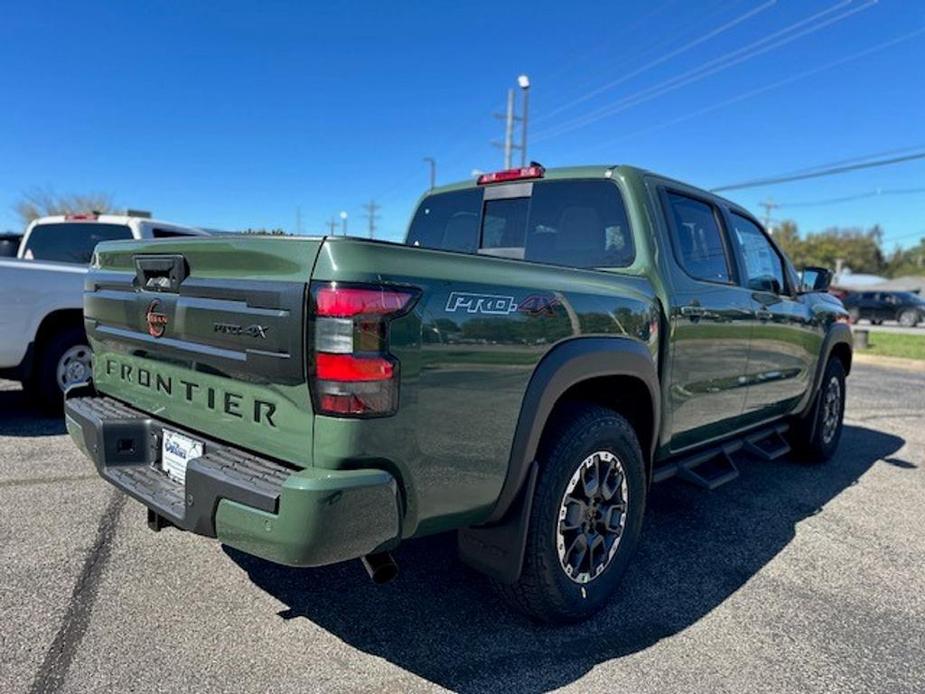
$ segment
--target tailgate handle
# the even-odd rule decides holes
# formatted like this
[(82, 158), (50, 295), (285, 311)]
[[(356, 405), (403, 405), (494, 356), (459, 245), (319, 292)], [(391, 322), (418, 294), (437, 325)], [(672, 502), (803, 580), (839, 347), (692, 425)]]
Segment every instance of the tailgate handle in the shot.
[(134, 257), (137, 286), (147, 291), (178, 293), (180, 285), (189, 274), (188, 264), (182, 255), (145, 255)]

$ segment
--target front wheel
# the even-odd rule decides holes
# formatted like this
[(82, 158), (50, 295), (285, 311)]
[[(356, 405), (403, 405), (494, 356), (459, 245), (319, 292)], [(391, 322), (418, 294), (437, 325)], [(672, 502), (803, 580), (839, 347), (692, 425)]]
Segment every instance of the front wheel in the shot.
[(623, 417), (609, 409), (590, 405), (573, 408), (557, 417), (546, 436), (538, 458), (540, 468), (527, 535), (523, 570), (519, 579), (512, 585), (497, 585), (503, 596), (528, 615), (545, 622), (569, 622), (585, 619), (603, 607), (617, 587), (635, 549), (641, 530), (646, 491), (643, 456), (634, 430)]
[(855, 307), (851, 307), (848, 311), (851, 323), (856, 325), (860, 321), (861, 317), (860, 310)]
[(845, 370), (840, 360), (832, 357), (826, 366), (821, 385), (812, 411), (807, 420), (796, 428), (793, 442), (796, 449), (812, 462), (823, 462), (831, 458), (838, 446), (842, 432), (845, 403)]

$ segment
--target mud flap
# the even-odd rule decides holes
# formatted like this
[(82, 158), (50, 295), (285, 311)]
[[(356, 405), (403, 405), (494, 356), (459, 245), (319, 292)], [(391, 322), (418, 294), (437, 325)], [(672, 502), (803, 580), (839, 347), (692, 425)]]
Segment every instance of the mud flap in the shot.
[(486, 526), (463, 528), (458, 531), (458, 551), (463, 562), (475, 569), (505, 584), (512, 584), (520, 577), (524, 557), (526, 538), (532, 506), (538, 471), (538, 463), (534, 460), (527, 477), (514, 503), (505, 515), (499, 522)]

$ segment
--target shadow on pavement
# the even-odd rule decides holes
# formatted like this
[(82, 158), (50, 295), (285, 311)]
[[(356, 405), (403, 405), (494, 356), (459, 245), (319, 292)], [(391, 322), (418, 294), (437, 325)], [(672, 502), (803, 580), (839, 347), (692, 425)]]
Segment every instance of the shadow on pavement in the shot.
[(62, 417), (49, 417), (33, 405), (25, 396), (24, 392), (20, 389), (5, 389), (0, 391), (0, 436), (27, 437), (36, 437), (65, 434), (66, 430)]
[(673, 481), (652, 488), (642, 543), (618, 593), (605, 611), (584, 624), (557, 628), (538, 625), (507, 609), (488, 588), (486, 580), (457, 561), (453, 534), (404, 543), (395, 554), (402, 572), (396, 583), (374, 587), (357, 561), (315, 569), (292, 569), (266, 562), (226, 547), (226, 551), (258, 587), (289, 606), (279, 615), (286, 619), (306, 617), (349, 644), (444, 687), (465, 691), (494, 689), (545, 690), (571, 683), (601, 662), (639, 651), (696, 623), (736, 591), (793, 540), (796, 524), (817, 512), (877, 462), (897, 452), (904, 443), (902, 438), (865, 428), (846, 425), (838, 456), (827, 464), (815, 466), (786, 461), (745, 463), (738, 481), (710, 493)]

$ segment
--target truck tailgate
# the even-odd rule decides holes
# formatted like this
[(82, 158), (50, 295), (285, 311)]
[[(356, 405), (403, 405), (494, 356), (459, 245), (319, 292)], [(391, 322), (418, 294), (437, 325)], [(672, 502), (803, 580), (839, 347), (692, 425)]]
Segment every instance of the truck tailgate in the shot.
[(95, 353), (94, 380), (98, 390), (165, 420), (301, 466), (311, 464), (312, 408), (306, 381), (304, 350), (307, 285), (322, 239), (243, 237), (139, 242), (115, 242), (100, 244), (85, 284), (84, 309), (86, 329)]

